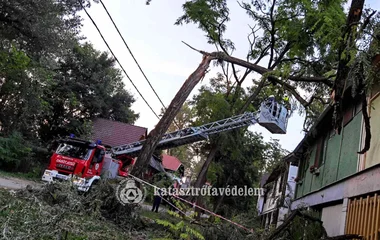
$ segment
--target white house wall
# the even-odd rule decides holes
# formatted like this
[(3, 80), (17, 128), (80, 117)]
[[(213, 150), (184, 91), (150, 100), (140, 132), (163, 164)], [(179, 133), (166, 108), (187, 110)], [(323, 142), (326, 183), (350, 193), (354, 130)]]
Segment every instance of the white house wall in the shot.
[(258, 199), (257, 206), (257, 210), (259, 215), (262, 214), (263, 210), (264, 200), (264, 196), (260, 196)]
[[(276, 182), (276, 186), (269, 191), (268, 190), (267, 197), (266, 202), (265, 202), (263, 210), (263, 213), (266, 213), (271, 211), (275, 209), (276, 209), (277, 205), (277, 199), (279, 199), (281, 195), (280, 188), (280, 183), (281, 177), (279, 177)], [(275, 196), (273, 197), (272, 198), (273, 189), (275, 189)]]
[(297, 177), (298, 169), (298, 167), (296, 166), (290, 165), (289, 170), (287, 182), (288, 183), (286, 188), (285, 199), (285, 206), (288, 206), (288, 204), (290, 205), (291, 200), (294, 199), (296, 186), (295, 178)]
[(337, 205), (326, 207), (322, 209), (322, 215), (321, 220), (323, 221), (323, 225), (329, 237), (331, 237), (341, 235), (341, 224), (343, 224), (345, 219), (344, 219), (342, 214), (343, 204), (337, 204)]

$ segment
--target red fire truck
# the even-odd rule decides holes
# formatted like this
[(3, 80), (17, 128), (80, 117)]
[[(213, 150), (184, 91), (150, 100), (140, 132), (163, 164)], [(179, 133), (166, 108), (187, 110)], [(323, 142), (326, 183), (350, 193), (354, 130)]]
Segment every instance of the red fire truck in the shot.
[[(99, 139), (97, 142), (91, 142), (78, 139), (71, 135), (70, 138), (60, 140), (47, 168), (42, 177), (42, 181), (51, 182), (55, 180), (72, 180), (80, 191), (88, 191), (94, 183), (102, 178), (111, 178), (126, 177), (136, 161), (136, 156), (141, 149), (145, 140), (140, 141), (119, 146), (108, 149), (103, 145)], [(208, 139), (210, 135), (246, 126), (257, 123), (266, 128), (272, 133), (277, 134), (286, 134), (288, 110), (274, 102), (267, 102), (262, 104), (259, 112), (253, 113), (248, 112), (243, 114), (214, 122), (197, 127), (192, 127), (165, 134), (158, 144), (156, 149), (161, 150), (175, 147)]]
[[(100, 141), (95, 143), (74, 138), (73, 134), (70, 138), (59, 140), (56, 150), (51, 157), (50, 163), (48, 167), (45, 171), (42, 177), (43, 181), (51, 182), (56, 179), (59, 180), (68, 180), (72, 179), (74, 184), (77, 185), (79, 190), (86, 191), (90, 188), (90, 186), (100, 179), (102, 174), (107, 174), (107, 170), (112, 170), (120, 176), (128, 176), (128, 170), (124, 168), (122, 159), (118, 160), (111, 157), (107, 152), (106, 147), (102, 145)], [(133, 159), (130, 159), (130, 164), (132, 163)]]

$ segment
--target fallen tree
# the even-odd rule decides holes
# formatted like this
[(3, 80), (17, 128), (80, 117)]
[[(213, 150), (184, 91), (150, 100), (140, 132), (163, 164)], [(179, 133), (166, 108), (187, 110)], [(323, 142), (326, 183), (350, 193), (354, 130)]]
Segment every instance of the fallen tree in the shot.
[(323, 226), (323, 223), (320, 219), (313, 216), (307, 211), (296, 209), (289, 216), (285, 221), (268, 236), (263, 239), (268, 240), (291, 239), (301, 239), (301, 238), (294, 238), (294, 235), (298, 234), (302, 235), (302, 239), (312, 239), (333, 240), (363, 239), (363, 237), (359, 235), (353, 234), (348, 234), (337, 236), (332, 237), (328, 237), (326, 231)]

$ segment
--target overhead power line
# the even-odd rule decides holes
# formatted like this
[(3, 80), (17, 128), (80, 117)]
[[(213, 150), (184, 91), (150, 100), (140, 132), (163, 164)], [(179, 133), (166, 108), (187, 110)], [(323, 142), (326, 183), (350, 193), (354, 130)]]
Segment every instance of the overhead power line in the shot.
[(120, 32), (118, 28), (103, 2), (104, 1), (100, 0), (100, 2), (102, 5), (108, 16), (112, 22), (113, 25), (117, 31), (122, 40), (123, 40), (124, 44), (128, 50), (135, 62), (141, 72), (151, 88), (165, 109), (166, 109), (165, 105), (164, 104), (158, 95), (148, 79), (146, 75), (140, 66), (129, 47), (124, 38)]
[(116, 60), (126, 76), (133, 86), (150, 109), (155, 115), (159, 120), (160, 118), (155, 112), (146, 100), (133, 82), (120, 62), (110, 47), (108, 43), (105, 39), (103, 35), (97, 25), (93, 19), (87, 11), (80, 0), (78, 0), (82, 8), (85, 12), (96, 28), (101, 37), (109, 50), (115, 59)]
[[(148, 83), (154, 93), (162, 105), (165, 110), (167, 109), (161, 99), (158, 95), (154, 88), (147, 77), (145, 73), (142, 69), (140, 65), (136, 59), (132, 52), (118, 28), (111, 15), (102, 0), (100, 0), (100, 2), (102, 5), (112, 23), (122, 40), (136, 64), (144, 77)], [(178, 128), (178, 129), (180, 128), (177, 122), (174, 119), (174, 122)]]

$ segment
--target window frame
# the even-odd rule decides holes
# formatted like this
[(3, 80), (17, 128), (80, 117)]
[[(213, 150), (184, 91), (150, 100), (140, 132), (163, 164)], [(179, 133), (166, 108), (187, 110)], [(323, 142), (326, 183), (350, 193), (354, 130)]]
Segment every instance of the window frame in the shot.
[(322, 135), (317, 141), (317, 145), (316, 154), (314, 160), (314, 165), (316, 168), (320, 168), (324, 163), (325, 154), (325, 150), (327, 135)]

